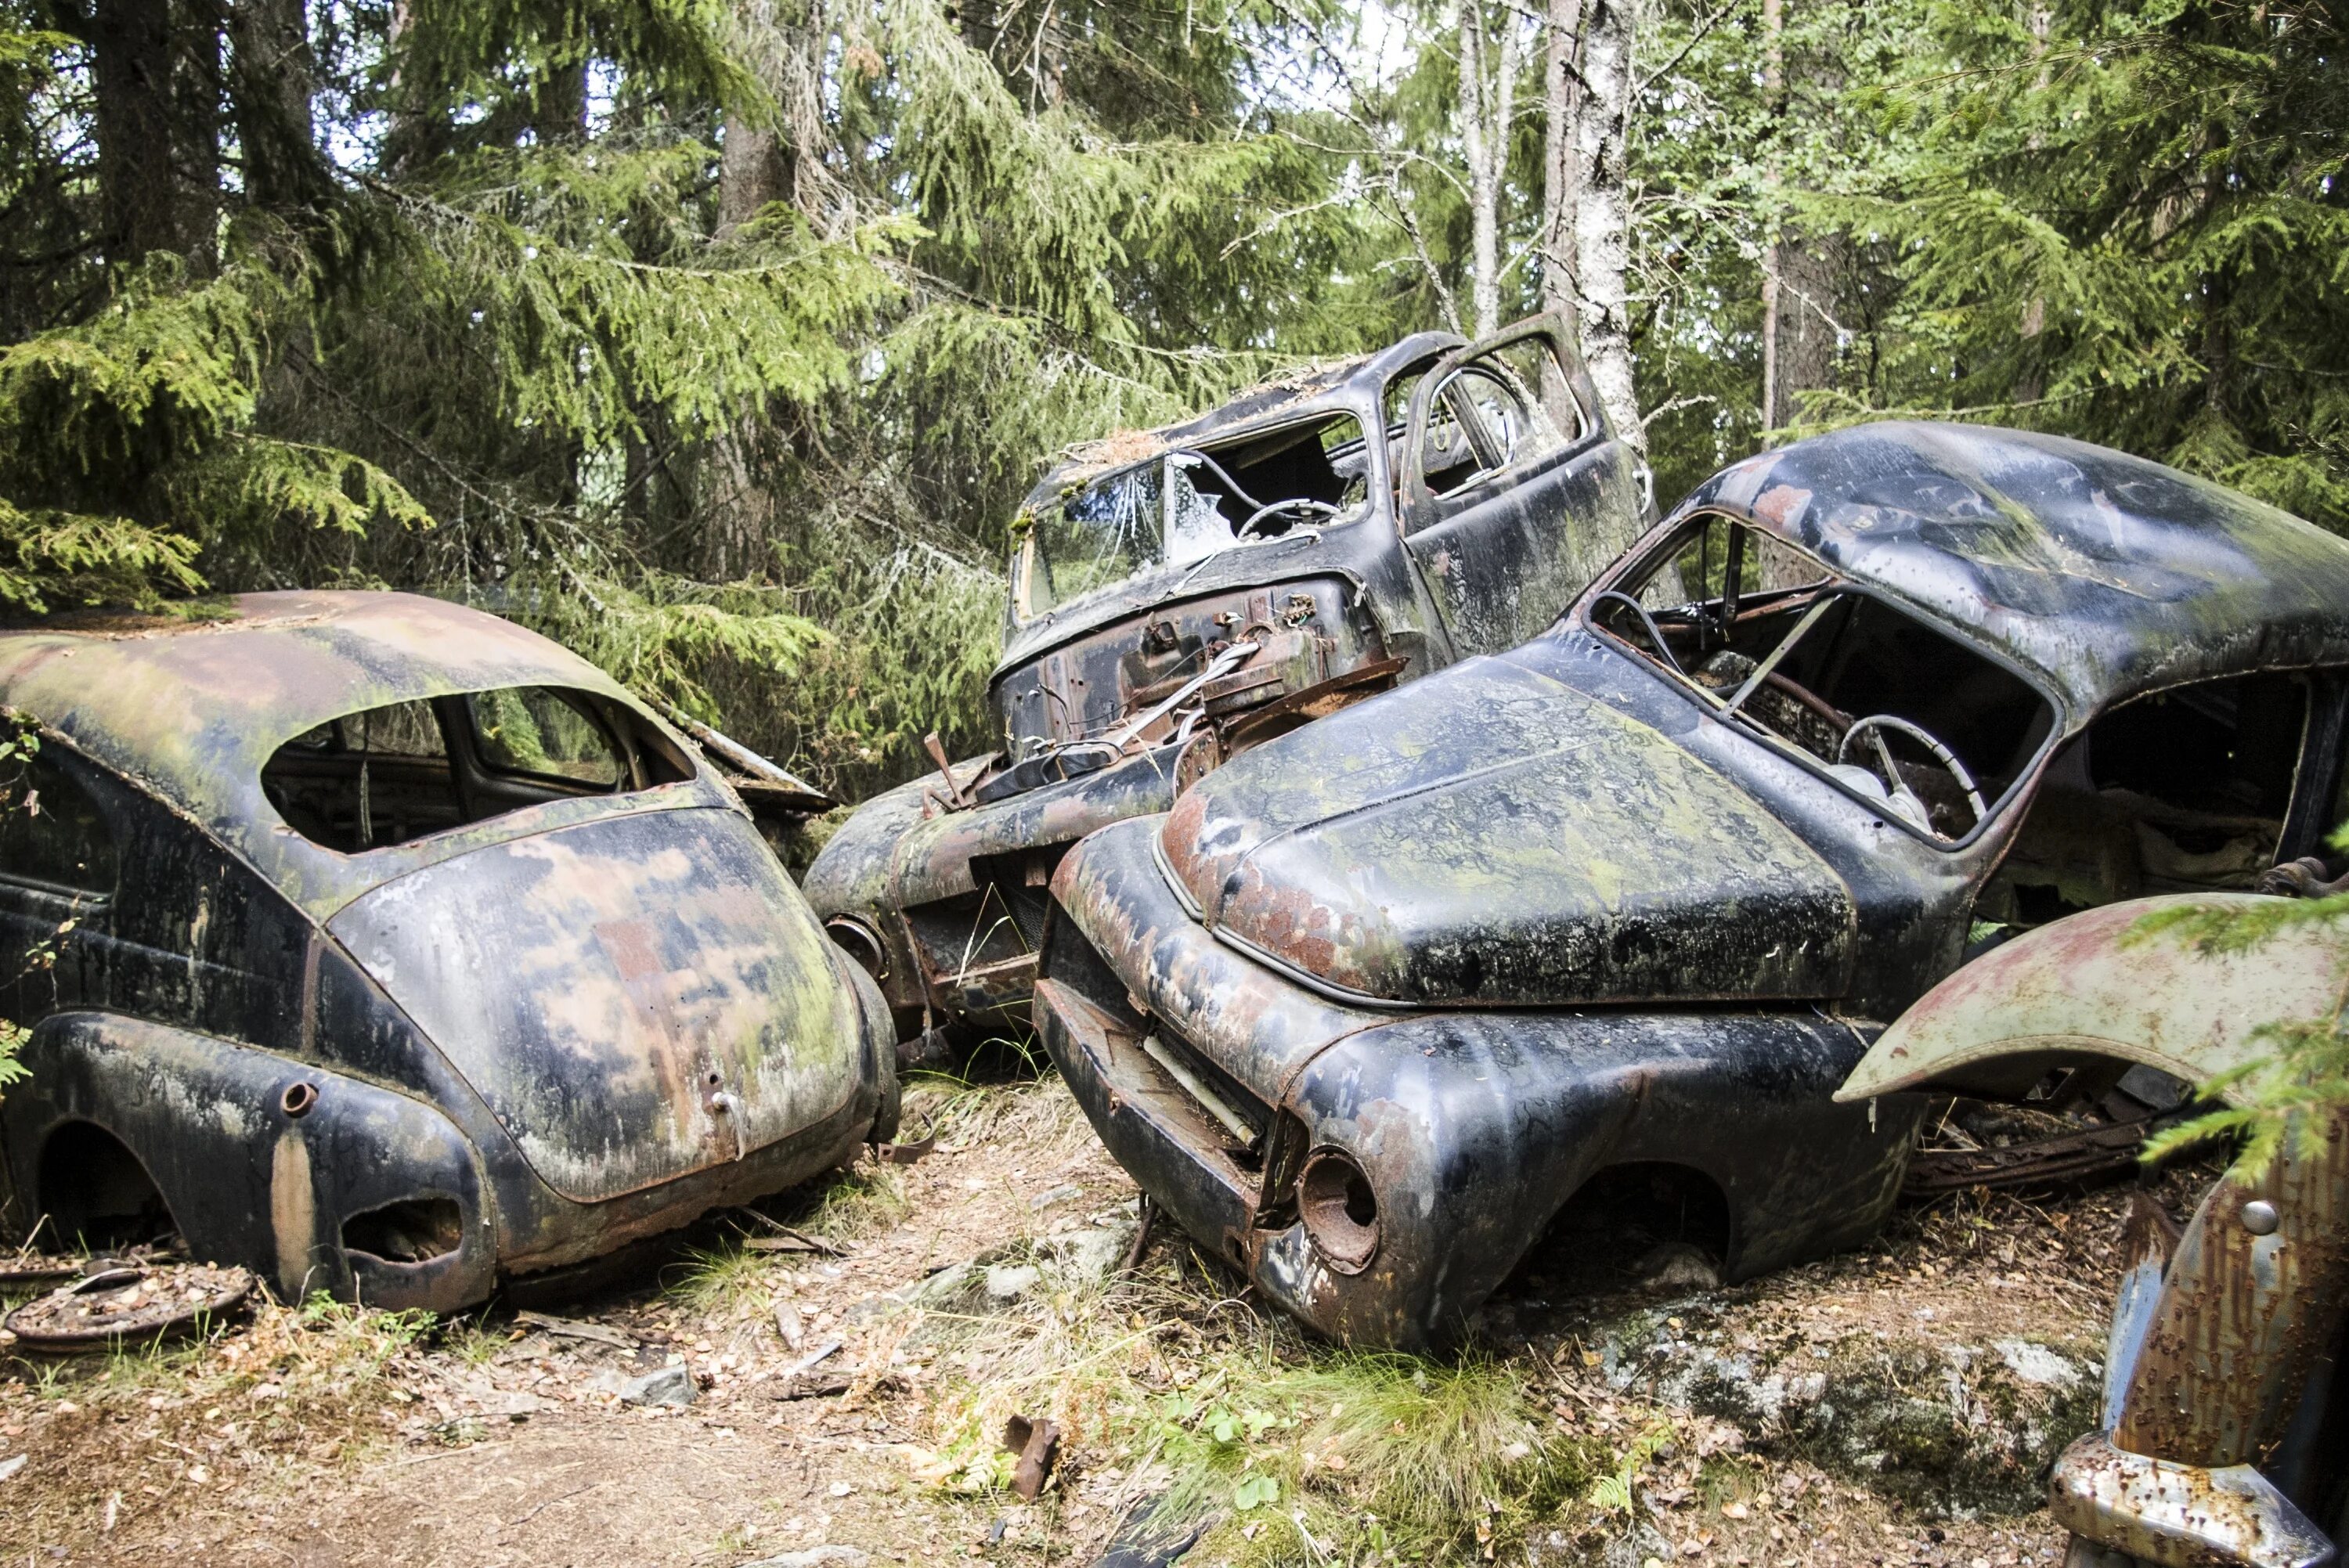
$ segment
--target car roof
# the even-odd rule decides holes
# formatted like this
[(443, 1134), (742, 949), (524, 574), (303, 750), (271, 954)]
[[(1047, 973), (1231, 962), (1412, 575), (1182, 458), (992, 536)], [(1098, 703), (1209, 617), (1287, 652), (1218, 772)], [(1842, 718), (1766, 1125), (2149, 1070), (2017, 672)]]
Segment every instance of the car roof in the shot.
[(2061, 437), (1982, 426), (1887, 420), (1848, 428), (1751, 457), (1714, 475), (1675, 509), (1673, 522), (1703, 511), (1723, 512), (1788, 539), (1859, 580), (1879, 585), (2048, 679), (2078, 717), (2138, 693), (2247, 670), (2349, 665), (2349, 542), (2214, 482), (2142, 459)]
[[(358, 856), (341, 856), (302, 839), (284, 824), (262, 790), (261, 770), (281, 744), (332, 718), (403, 701), (518, 686), (551, 686), (592, 691), (645, 714), (644, 706), (597, 667), (543, 636), (492, 614), (436, 599), (398, 593), (339, 591), (236, 595), (218, 617), (101, 616), (0, 633), (0, 704), (33, 717), (92, 758), (178, 807), (322, 919), (368, 886), (514, 832), (494, 820)], [(616, 799), (590, 799), (552, 804), (611, 810)]]

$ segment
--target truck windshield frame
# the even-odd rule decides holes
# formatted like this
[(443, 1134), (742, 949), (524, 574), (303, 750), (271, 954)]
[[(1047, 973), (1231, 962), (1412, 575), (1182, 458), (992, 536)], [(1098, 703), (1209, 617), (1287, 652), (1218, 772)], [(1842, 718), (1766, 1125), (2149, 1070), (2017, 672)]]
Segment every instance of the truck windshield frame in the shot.
[(1194, 566), (1236, 547), (1360, 521), (1371, 512), (1376, 487), (1361, 424), (1352, 412), (1339, 410), (1206, 446), (1170, 448), (1108, 471), (1023, 514), (1014, 526), (1013, 574), (1017, 618), (1023, 624), (1154, 570)]

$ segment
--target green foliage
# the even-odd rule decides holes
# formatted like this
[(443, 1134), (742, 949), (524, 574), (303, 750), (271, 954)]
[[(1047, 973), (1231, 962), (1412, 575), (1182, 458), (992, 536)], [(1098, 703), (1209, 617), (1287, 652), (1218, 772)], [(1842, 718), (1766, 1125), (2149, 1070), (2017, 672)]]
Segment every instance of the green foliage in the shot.
[(1829, 420), (1889, 410), (1950, 414), (2055, 430), (2151, 456), (2210, 477), (2335, 529), (2349, 528), (2349, 248), (2341, 177), (2349, 134), (2349, 36), (2329, 4), (2245, 8), (2221, 0), (2141, 0), (2054, 6), (2037, 33), (2013, 13), (1946, 0), (1925, 13), (1923, 62), (1873, 94), (1892, 150), (1874, 175), (1818, 193), (1812, 211), (1882, 252), (1889, 311), (1868, 346), (1873, 372), (1816, 402), (1815, 415)]

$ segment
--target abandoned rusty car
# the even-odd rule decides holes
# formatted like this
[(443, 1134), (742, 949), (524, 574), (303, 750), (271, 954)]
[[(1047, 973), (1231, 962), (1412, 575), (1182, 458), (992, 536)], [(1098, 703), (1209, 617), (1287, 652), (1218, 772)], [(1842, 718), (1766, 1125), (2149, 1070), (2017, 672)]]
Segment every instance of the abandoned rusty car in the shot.
[[(2317, 1103), (2296, 1112), (2271, 1161), (2251, 1149), (2208, 1191), (2182, 1227), (2144, 1191), (2133, 1194), (2104, 1373), (2100, 1422), (2059, 1456), (2050, 1479), (2050, 1511), (2074, 1536), (2068, 1564), (2198, 1563), (2227, 1568), (2323, 1568), (2349, 1532), (2349, 1384), (2341, 1377), (2349, 1310), (2349, 1112)], [(2280, 914), (2269, 898), (2217, 892), (2110, 903), (2022, 934), (1947, 978), (1883, 1034), (1838, 1094), (1849, 1101), (1927, 1088), (2012, 1102), (2067, 1097), (2079, 1080), (2104, 1085), (2132, 1066), (2152, 1067), (2240, 1105), (2280, 1067), (2271, 1026), (2338, 1017), (2344, 973), (2339, 928), (2325, 921), (2290, 924), (2247, 946), (2196, 941), (2193, 928), (2242, 931)]]
[(0, 1103), (0, 1188), (13, 1232), (66, 1245), (132, 1245), (174, 1227), (197, 1257), (251, 1267), (289, 1299), (320, 1290), (383, 1305), (450, 1309), (485, 1298), (502, 1277), (557, 1268), (807, 1179), (892, 1130), (897, 1099), (888, 1017), (877, 990), (827, 939), (730, 788), (675, 733), (600, 671), (543, 638), (488, 614), (406, 594), (326, 593), (247, 595), (221, 620), (0, 634), (0, 706), (39, 727), (42, 746), (0, 830), (0, 962), (7, 1016), (30, 1028), (22, 1081)]
[(1167, 809), (1181, 789), (1230, 756), (1392, 685), (1467, 655), (1511, 647), (1556, 618), (1581, 584), (1642, 526), (1642, 469), (1611, 432), (1568, 336), (1552, 318), (1536, 317), (1477, 344), (1423, 333), (1366, 359), (1284, 382), (1182, 426), (1109, 441), (1050, 472), (1028, 498), (1016, 528), (1003, 654), (991, 678), (988, 712), (1005, 749), (959, 763), (868, 801), (829, 841), (804, 880), (809, 899), (887, 992), (904, 1037), (933, 1046), (947, 1029), (1026, 1033), (1047, 881), (1067, 848), (1101, 825)]
[(2349, 545), (2289, 516), (2152, 463), (2057, 438), (1974, 428), (1883, 422), (1764, 452), (1708, 480), (1540, 636), (1350, 708), (1237, 759), (1195, 787), (1167, 816), (1117, 824), (1085, 840), (1057, 870), (1036, 1002), (1038, 1030), (1105, 1142), (1174, 1218), (1305, 1321), (1360, 1343), (1413, 1345), (1449, 1337), (1543, 1239), (1570, 1233), (1590, 1193), (1666, 1191), (1685, 1234), (1734, 1280), (1852, 1243), (1876, 1229), (1896, 1197), (1920, 1101), (1913, 1096), (1838, 1106), (1829, 1097), (1881, 1028), (1977, 946), (2086, 907), (2158, 891), (2243, 887), (2337, 821), (2349, 649)]

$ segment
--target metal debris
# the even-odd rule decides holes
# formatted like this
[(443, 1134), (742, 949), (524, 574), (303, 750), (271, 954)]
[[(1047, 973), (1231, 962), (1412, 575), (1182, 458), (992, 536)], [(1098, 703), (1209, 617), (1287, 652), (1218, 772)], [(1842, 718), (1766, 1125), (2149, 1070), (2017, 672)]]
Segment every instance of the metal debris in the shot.
[(193, 1264), (105, 1269), (65, 1285), (8, 1314), (5, 1324), (22, 1349), (49, 1352), (79, 1352), (109, 1349), (130, 1342), (181, 1336), (233, 1315), (248, 1305), (258, 1282), (249, 1270)]
[(1013, 1491), (1024, 1501), (1034, 1501), (1045, 1486), (1058, 1457), (1061, 1431), (1055, 1421), (1014, 1414), (1007, 1419), (1003, 1436), (1003, 1447), (1019, 1457), (1011, 1482)]
[(515, 1325), (526, 1328), (533, 1328), (554, 1336), (597, 1343), (623, 1350), (635, 1351), (638, 1343), (635, 1336), (600, 1324), (556, 1316), (533, 1311), (520, 1311), (514, 1316)]

